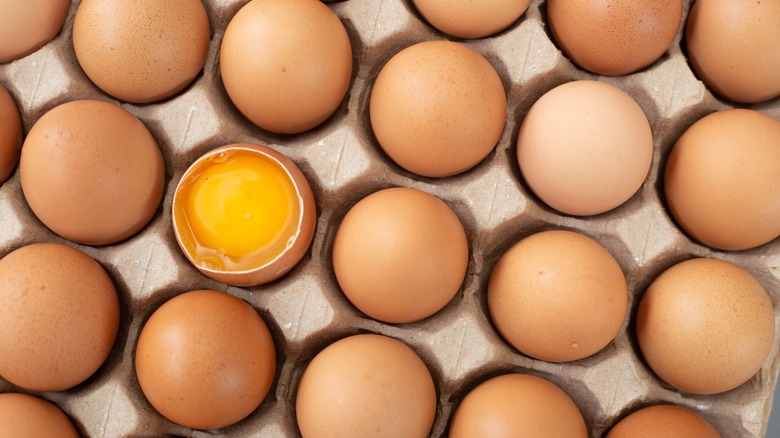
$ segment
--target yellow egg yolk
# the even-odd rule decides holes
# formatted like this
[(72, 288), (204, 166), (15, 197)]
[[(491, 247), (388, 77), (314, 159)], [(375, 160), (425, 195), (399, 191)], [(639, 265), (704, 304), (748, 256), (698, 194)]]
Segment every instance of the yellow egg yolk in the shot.
[(300, 204), (297, 191), (290, 176), (280, 164), (266, 155), (250, 150), (236, 150), (215, 155), (202, 163), (182, 184), (177, 195), (178, 229), (183, 230), (184, 242), (196, 264), (212, 269), (234, 271), (251, 269), (270, 262), (284, 251), (292, 237), (297, 233), (300, 216)]

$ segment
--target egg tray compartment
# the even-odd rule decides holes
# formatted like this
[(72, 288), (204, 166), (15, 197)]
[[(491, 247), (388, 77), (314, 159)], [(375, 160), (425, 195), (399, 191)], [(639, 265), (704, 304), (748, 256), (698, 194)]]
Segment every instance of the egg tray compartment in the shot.
[[(62, 239), (42, 225), (24, 201), (18, 171), (0, 187), (0, 256), (32, 242), (61, 242), (78, 248), (98, 260), (111, 276), (120, 294), (122, 314), (118, 338), (106, 363), (87, 382), (67, 391), (41, 394), (65, 410), (84, 437), (179, 436), (298, 437), (294, 408), (297, 387), (306, 364), (329, 343), (355, 333), (374, 332), (400, 339), (421, 355), (436, 381), (438, 409), (431, 437), (445, 436), (453, 411), (468, 391), (489, 377), (513, 371), (545, 376), (568, 393), (580, 408), (592, 437), (600, 437), (618, 420), (639, 407), (666, 402), (690, 408), (712, 423), (724, 437), (764, 437), (780, 360), (777, 341), (762, 369), (744, 385), (718, 396), (683, 393), (659, 380), (642, 361), (634, 334), (634, 319), (641, 294), (656, 276), (677, 262), (694, 257), (718, 257), (748, 269), (767, 289), (775, 309), (776, 333), (780, 326), (780, 238), (754, 250), (731, 252), (713, 250), (691, 241), (675, 226), (664, 206), (661, 183), (666, 157), (677, 138), (701, 116), (735, 106), (714, 97), (692, 73), (680, 45), (691, 1), (684, 1), (683, 22), (669, 51), (648, 69), (620, 78), (592, 75), (572, 65), (555, 46), (544, 23), (545, 2), (534, 0), (521, 20), (494, 37), (478, 40), (457, 40), (436, 31), (421, 18), (409, 0), (348, 0), (328, 4), (344, 22), (352, 44), (355, 62), (349, 93), (336, 113), (322, 125), (306, 133), (289, 136), (271, 134), (253, 126), (230, 103), (219, 76), (219, 48), (226, 25), (246, 0), (205, 0), (212, 32), (209, 54), (202, 74), (183, 92), (158, 104), (132, 105), (116, 101), (95, 87), (78, 66), (71, 40), (73, 20), (79, 1), (73, 0), (65, 27), (53, 42), (21, 60), (0, 65), (0, 79), (20, 106), (25, 132), (49, 109), (73, 99), (97, 99), (117, 103), (141, 119), (157, 139), (167, 166), (164, 201), (149, 225), (129, 240), (105, 247), (82, 246)], [(317, 202), (317, 224), (313, 244), (299, 266), (272, 284), (249, 288), (230, 287), (202, 276), (181, 254), (172, 232), (170, 211), (174, 188), (186, 169), (198, 156), (218, 146), (237, 142), (268, 144), (294, 160), (310, 180)], [(262, 406), (238, 424), (215, 431), (195, 431), (177, 425), (160, 416), (144, 398), (134, 373), (134, 350), (140, 330), (153, 311), (174, 295), (199, 288), (220, 289), (247, 301), (266, 319), (274, 337), (278, 356), (275, 380)], [(507, 124), (495, 150), (481, 164), (461, 175), (437, 180), (407, 173), (384, 155), (371, 131), (368, 108), (372, 84), (383, 65), (397, 52), (413, 43), (435, 39), (462, 41), (486, 57), (499, 73), (508, 96)], [(511, 348), (496, 332), (487, 313), (486, 292), (489, 275), (498, 258), (520, 238), (547, 229), (568, 229), (590, 236), (606, 247), (617, 259), (629, 284), (629, 312), (616, 339), (598, 354), (579, 361), (557, 364), (532, 359)], [(440, 313), (418, 323), (391, 325), (369, 319), (350, 305), (339, 289), (332, 267), (331, 252), (336, 229), (349, 208), (369, 193), (391, 186), (413, 187), (441, 197), (463, 221), (470, 244), (469, 270), (460, 292)], [(614, 85), (632, 95), (646, 113), (654, 133), (653, 167), (640, 190), (627, 203), (605, 214), (583, 218), (561, 215), (541, 203), (523, 182), (515, 159), (517, 135), (521, 121), (533, 102), (558, 84), (580, 79), (597, 79)], [(780, 120), (780, 99), (751, 107)], [(0, 392), (23, 391), (0, 378)]]

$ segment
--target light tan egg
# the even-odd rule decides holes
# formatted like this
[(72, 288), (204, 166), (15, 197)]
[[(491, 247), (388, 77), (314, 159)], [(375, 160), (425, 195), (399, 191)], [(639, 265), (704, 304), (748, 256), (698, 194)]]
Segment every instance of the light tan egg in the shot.
[(563, 84), (544, 94), (531, 108), (522, 121), (517, 144), (517, 159), (523, 177), (533, 192), (547, 205), (564, 213), (581, 216), (600, 214), (618, 207), (634, 195), (643, 183), (650, 169), (653, 151), (653, 134), (645, 113), (632, 97), (618, 88), (602, 82), (583, 80)]
[(762, 102), (780, 96), (780, 2), (768, 0), (697, 0), (691, 9), (686, 26), (686, 44), (688, 57), (694, 70), (708, 88), (721, 97), (741, 103), (753, 103)]
[(664, 177), (664, 195), (670, 211), (678, 225), (689, 235), (703, 244), (726, 250), (742, 250), (760, 246), (780, 236), (780, 121), (757, 111), (746, 109), (736, 109), (717, 112), (702, 118), (686, 130), (673, 147), (666, 165)]
[(17, 60), (34, 52), (55, 38), (63, 26), (70, 6), (70, 0), (0, 0), (0, 63)]
[(506, 115), (506, 96), (501, 80), (492, 65), (481, 55), (463, 44), (446, 41), (427, 41), (410, 46), (393, 56), (381, 70), (373, 86), (370, 99), (370, 118), (373, 131), (380, 146), (393, 161), (408, 171), (427, 177), (444, 177), (461, 173), (478, 164), (493, 150), (503, 131)]
[(530, 0), (499, 0), (459, 1), (455, 2), (439, 0), (413, 0), (413, 4), (421, 15), (435, 28), (450, 35), (462, 38), (483, 38), (497, 33), (507, 28), (520, 18), (530, 4)]
[(41, 243), (19, 248), (0, 259), (0, 376), (20, 387), (35, 391), (62, 391), (82, 383), (97, 371), (111, 351), (118, 331), (120, 314), (119, 301), (113, 282), (98, 262), (78, 250), (61, 244)]
[(729, 262), (708, 258), (700, 258), (684, 261), (664, 271), (647, 289), (642, 297), (636, 318), (636, 333), (641, 352), (648, 365), (663, 381), (684, 391), (702, 394), (713, 394), (728, 391), (746, 382), (761, 368), (773, 345), (774, 333), (774, 316), (772, 303), (762, 285), (746, 270)]
[(409, 188), (390, 188), (373, 193), (354, 205), (340, 224), (334, 240), (333, 253), (334, 270), (341, 289), (352, 304), (370, 317), (393, 323), (413, 322), (429, 317), (444, 307), (457, 293), (465, 277), (469, 255), (468, 240), (458, 216), (439, 198), (421, 191)]
[(91, 245), (105, 245), (121, 241), (137, 233), (149, 222), (156, 212), (162, 197), (165, 170), (161, 152), (155, 140), (141, 121), (124, 109), (114, 104), (91, 100), (80, 100), (66, 103), (55, 107), (38, 120), (27, 135), (21, 152), (20, 167), (21, 183), (25, 198), (32, 210), (41, 222), (59, 235), (75, 242)]
[(588, 437), (588, 431), (583, 417), (574, 401), (561, 389), (552, 383), (542, 378), (524, 374), (505, 374), (485, 381), (469, 392), (457, 407), (450, 426), (449, 438), (487, 437), (496, 438), (529, 437), (553, 437), (584, 438)]
[(612, 0), (601, 1), (579, 0), (547, 0), (547, 17), (551, 32), (555, 41), (562, 50), (574, 63), (591, 72), (608, 75), (626, 75), (645, 68), (660, 58), (670, 46), (680, 26), (683, 9), (682, 0), (634, 0), (630, 1)]
[(2, 393), (0, 397), (0, 438), (41, 437), (79, 438), (79, 433), (65, 413), (52, 403), (42, 398), (31, 395), (19, 393)]
[(298, 427), (303, 438), (320, 437), (361, 438), (389, 438), (393, 437), (424, 438), (429, 436), (436, 412), (436, 392), (432, 377), (425, 364), (414, 351), (399, 341), (385, 336), (372, 334), (361, 334), (341, 339), (328, 346), (314, 357), (305, 370), (297, 390), (296, 401), (296, 415)]
[(307, 131), (322, 123), (335, 112), (345, 97), (350, 82), (352, 70), (352, 49), (348, 34), (338, 16), (319, 0), (253, 0), (243, 6), (230, 22), (225, 32), (220, 51), (220, 67), (223, 83), (231, 100), (242, 114), (259, 127), (276, 133), (291, 134)]
[(73, 46), (80, 65), (91, 80), (105, 92), (121, 100), (138, 103), (155, 102), (174, 95), (189, 85), (202, 69), (208, 52), (210, 36), (209, 20), (201, 0), (82, 0), (77, 11), (73, 26)]
[(669, 405), (657, 405), (638, 410), (618, 422), (609, 432), (605, 438), (646, 438), (669, 437), (702, 438), (721, 438), (721, 434), (709, 423), (699, 415), (685, 408)]
[(534, 358), (554, 362), (574, 361), (593, 355), (610, 343), (620, 330), (626, 315), (628, 296), (626, 279), (615, 258), (599, 243), (583, 235), (571, 231), (553, 230), (534, 234), (518, 242), (502, 255), (490, 275), (487, 293), (488, 307), (493, 323), (506, 341), (521, 352)]
[(2, 84), (0, 84), (0, 185), (14, 172), (19, 159), (22, 140), (22, 127), (20, 115), (16, 104), (13, 98)]
[(224, 427), (238, 422), (254, 411), (266, 397), (274, 378), (276, 365), (276, 356), (273, 339), (267, 326), (259, 314), (247, 303), (226, 293), (209, 290), (199, 290), (182, 294), (168, 301), (155, 311), (143, 327), (136, 346), (135, 363), (138, 381), (145, 396), (154, 408), (171, 421), (192, 429), (211, 429)]

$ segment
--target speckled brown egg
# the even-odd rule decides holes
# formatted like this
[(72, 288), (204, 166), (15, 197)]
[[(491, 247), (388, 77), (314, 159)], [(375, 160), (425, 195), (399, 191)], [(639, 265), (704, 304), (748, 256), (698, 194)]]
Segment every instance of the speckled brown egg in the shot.
[(398, 53), (385, 64), (376, 79), (370, 96), (370, 120), (373, 131), (380, 146), (393, 161), (410, 172), (427, 177), (444, 177), (461, 173), (478, 164), (493, 150), (503, 131), (506, 115), (506, 96), (501, 80), (492, 65), (481, 55), (463, 44), (446, 41), (428, 41), (413, 45)]
[(547, 18), (554, 40), (561, 49), (574, 63), (591, 72), (608, 75), (623, 75), (635, 72), (648, 66), (661, 57), (670, 46), (680, 26), (683, 9), (682, 0), (634, 0), (630, 1), (618, 0), (595, 1), (585, 0), (547, 0)]
[(632, 197), (642, 185), (650, 169), (653, 152), (653, 133), (644, 111), (631, 96), (614, 86), (599, 81), (582, 80), (565, 83), (552, 89), (537, 100), (523, 119), (517, 142), (517, 159), (523, 178), (530, 188), (544, 203), (561, 212), (580, 216), (601, 214), (618, 207)]
[(257, 126), (269, 131), (285, 134), (299, 133), (313, 128), (322, 123), (335, 112), (346, 95), (352, 74), (352, 49), (348, 34), (337, 15), (319, 0), (253, 0), (243, 6), (230, 22), (225, 32), (220, 51), (220, 68), (223, 82), (229, 97), (241, 113)]
[(425, 364), (413, 350), (395, 339), (375, 334), (362, 334), (345, 338), (333, 343), (317, 354), (304, 371), (296, 396), (296, 418), (302, 438), (321, 437), (360, 438), (370, 437), (379, 438), (403, 437), (412, 438), (424, 438), (429, 436), (436, 412), (436, 392), (431, 375)]
[(210, 36), (209, 20), (201, 0), (81, 0), (73, 25), (73, 46), (80, 65), (90, 79), (105, 92), (121, 100), (138, 103), (154, 102), (174, 95), (189, 85), (202, 69), (208, 52)]
[(0, 0), (0, 63), (17, 60), (34, 52), (55, 38), (63, 26), (70, 6), (70, 0)]
[(559, 387), (543, 378), (525, 374), (505, 374), (485, 381), (469, 392), (456, 409), (450, 428), (449, 438), (489, 437), (496, 438), (529, 437), (553, 437), (584, 438), (588, 437), (588, 431), (582, 415), (573, 400)]
[(41, 437), (74, 438), (79, 438), (79, 434), (70, 420), (65, 413), (52, 403), (42, 398), (31, 395), (19, 393), (2, 393), (0, 397), (0, 438)]
[(97, 371), (111, 351), (118, 331), (120, 312), (118, 296), (112, 281), (98, 262), (80, 251), (60, 244), (42, 243), (21, 247), (0, 259), (0, 376), (20, 387), (35, 391), (60, 391), (71, 388), (83, 382)]
[(757, 103), (780, 96), (780, 2), (769, 0), (697, 0), (691, 9), (686, 26), (686, 48), (692, 67), (708, 88), (718, 95), (737, 102), (746, 103)]
[(135, 234), (147, 224), (155, 213), (161, 200), (164, 180), (164, 165), (162, 155), (155, 140), (141, 121), (127, 111), (113, 104), (91, 100), (83, 100), (66, 103), (52, 109), (37, 121), (28, 134), (22, 149), (20, 164), (21, 185), (29, 206), (41, 222), (59, 235), (75, 242), (91, 245), (105, 245), (123, 240)]
[(458, 216), (440, 198), (412, 188), (391, 188), (376, 192), (359, 201), (345, 216), (336, 233), (333, 249), (333, 266), (339, 285), (349, 301), (368, 316), (391, 323), (403, 323), (421, 320), (438, 312), (455, 296), (465, 278), (469, 255), (468, 240)]
[(552, 230), (534, 234), (521, 240), (503, 254), (491, 273), (487, 291), (488, 307), (493, 323), (506, 341), (523, 353), (538, 359), (555, 362), (574, 361), (593, 355), (608, 345), (617, 334), (625, 318), (628, 300), (627, 282), (620, 267), (608, 250), (592, 239), (574, 232), (562, 230)]
[(646, 438), (669, 437), (702, 438), (721, 438), (721, 434), (708, 422), (696, 413), (681, 407), (669, 405), (658, 405), (641, 409), (634, 412), (618, 422), (607, 434), (605, 438)]
[(18, 162), (22, 140), (22, 126), (19, 112), (13, 98), (2, 84), (0, 84), (0, 184), (6, 180), (14, 171)]
[(757, 111), (745, 109), (736, 109), (717, 112), (702, 118), (686, 130), (673, 147), (666, 165), (664, 177), (664, 195), (670, 211), (678, 225), (693, 238), (706, 245), (725, 250), (742, 250), (760, 246), (780, 236), (780, 121)]
[(481, 38), (495, 34), (507, 28), (520, 18), (530, 4), (530, 0), (494, 0), (472, 1), (413, 0), (413, 4), (421, 15), (434, 27), (441, 31), (450, 35), (462, 38)]
[(155, 311), (143, 327), (136, 346), (135, 362), (138, 381), (145, 396), (154, 408), (171, 421), (195, 429), (211, 429), (224, 427), (238, 422), (254, 411), (264, 399), (273, 381), (276, 367), (276, 356), (273, 339), (267, 326), (259, 314), (247, 303), (226, 293), (209, 290), (199, 290), (182, 294), (168, 301)]
[(746, 382), (761, 368), (773, 344), (774, 332), (774, 317), (772, 304), (764, 288), (749, 272), (738, 266), (718, 259), (700, 258), (682, 262), (669, 268), (653, 281), (642, 297), (636, 318), (636, 331), (640, 350), (648, 365), (662, 380), (684, 391), (703, 394), (714, 394), (730, 390)]

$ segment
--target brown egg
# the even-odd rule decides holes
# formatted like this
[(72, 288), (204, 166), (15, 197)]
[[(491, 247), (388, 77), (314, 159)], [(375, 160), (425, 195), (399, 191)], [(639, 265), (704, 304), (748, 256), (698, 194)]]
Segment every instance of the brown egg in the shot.
[(606, 249), (592, 239), (570, 231), (554, 230), (534, 234), (515, 244), (499, 259), (490, 276), (487, 293), (488, 305), (492, 320), (501, 335), (513, 346), (526, 355), (546, 361), (561, 362), (578, 360), (592, 355), (604, 348), (617, 334), (625, 318), (628, 299), (627, 283), (619, 264)]
[(774, 317), (772, 304), (762, 285), (747, 271), (733, 264), (715, 259), (692, 259), (672, 266), (655, 279), (642, 297), (637, 315), (636, 328), (640, 350), (650, 368), (664, 381), (684, 391), (702, 394), (712, 394), (728, 391), (748, 381), (762, 366), (773, 344), (774, 332)]
[(296, 416), (302, 438), (320, 437), (359, 438), (372, 437), (376, 438), (393, 437), (422, 438), (429, 436), (436, 412), (436, 392), (432, 378), (425, 364), (413, 350), (395, 339), (375, 334), (361, 334), (342, 339), (330, 345), (315, 356), (304, 372), (296, 395)]
[(780, 96), (780, 16), (780, 2), (747, 0), (697, 0), (691, 9), (686, 27), (686, 46), (692, 67), (708, 88), (718, 95), (734, 101), (745, 103), (757, 103)]
[(488, 437), (495, 438), (528, 437), (551, 437), (588, 438), (588, 432), (583, 417), (573, 400), (561, 389), (543, 378), (524, 374), (506, 374), (485, 381), (469, 392), (458, 406), (451, 423), (449, 437), (454, 438)]
[(494, 0), (453, 2), (441, 0), (412, 0), (418, 11), (432, 26), (445, 33), (462, 38), (480, 38), (492, 35), (505, 29), (519, 19), (529, 6), (531, 0)]
[(220, 52), (220, 67), (224, 86), (230, 98), (240, 112), (256, 125), (268, 131), (285, 134), (299, 133), (313, 128), (323, 122), (335, 112), (346, 95), (352, 73), (352, 49), (348, 35), (339, 18), (320, 0), (253, 0), (240, 9), (226, 29)]
[(247, 303), (226, 293), (208, 290), (199, 290), (182, 294), (168, 301), (153, 313), (141, 331), (136, 349), (135, 363), (138, 380), (144, 394), (155, 409), (171, 421), (195, 429), (210, 429), (228, 426), (245, 418), (261, 404), (273, 382), (276, 364), (274, 342), (267, 326), (258, 313)]
[(343, 292), (353, 305), (369, 316), (386, 322), (401, 323), (417, 321), (435, 314), (451, 300), (460, 288), (465, 277), (469, 255), (468, 241), (461, 222), (452, 210), (437, 197), (412, 188), (390, 188), (372, 194), (358, 202), (347, 214), (338, 228), (333, 247), (333, 261), (335, 274)]
[(17, 165), (19, 158), (22, 140), (22, 127), (20, 115), (15, 102), (4, 86), (0, 83), (0, 184), (10, 177)]
[(66, 414), (55, 405), (47, 400), (32, 395), (17, 393), (2, 393), (0, 397), (0, 438), (41, 437), (79, 438), (79, 434)]
[(22, 149), (20, 164), (21, 183), (25, 198), (36, 216), (48, 227), (59, 235), (75, 242), (91, 245), (106, 245), (126, 239), (141, 230), (155, 214), (162, 197), (165, 170), (162, 156), (156, 142), (142, 122), (125, 110), (113, 104), (91, 100), (83, 100), (66, 103), (52, 109), (37, 121), (28, 134)]
[(446, 41), (429, 41), (416, 44), (401, 51), (391, 58), (377, 76), (370, 98), (370, 118), (373, 131), (380, 146), (391, 159), (406, 170), (426, 177), (441, 177), (454, 175), (466, 171), (480, 162), (493, 150), (503, 131), (506, 115), (506, 96), (501, 80), (492, 65), (478, 53), (463, 44)]
[(635, 72), (648, 66), (661, 57), (670, 46), (680, 26), (683, 11), (682, 0), (635, 0), (631, 1), (609, 0), (605, 1), (573, 0), (547, 0), (547, 19), (554, 39), (566, 56), (579, 66), (594, 73), (609, 75), (623, 75)]
[(721, 438), (721, 434), (710, 424), (697, 414), (684, 408), (670, 405), (658, 405), (638, 410), (620, 421), (611, 429), (605, 438), (647, 438), (670, 437), (701, 438)]
[(111, 280), (98, 262), (80, 251), (60, 244), (42, 243), (21, 247), (0, 259), (0, 370), (0, 376), (20, 387), (35, 391), (62, 391), (80, 384), (96, 372), (111, 352), (118, 330), (120, 313), (118, 296)]
[(37, 50), (55, 38), (64, 24), (70, 4), (70, 0), (0, 0), (0, 63), (17, 60)]
[(618, 88), (602, 82), (582, 80), (563, 84), (546, 93), (533, 105), (523, 120), (518, 136), (517, 157), (522, 175), (533, 192), (547, 205), (564, 213), (581, 216), (601, 214), (617, 207), (632, 197), (642, 185), (650, 169), (653, 151), (653, 137), (650, 125), (643, 111), (633, 98)]
[(275, 280), (291, 270), (305, 256), (313, 237), (316, 219), (315, 199), (306, 177), (292, 161), (280, 153), (266, 146), (247, 144), (233, 144), (214, 149), (200, 157), (187, 169), (176, 189), (172, 210), (173, 229), (180, 247), (190, 262), (205, 275), (227, 284), (242, 286), (254, 286)]
[(210, 32), (208, 17), (201, 0), (81, 0), (73, 25), (73, 46), (80, 65), (92, 81), (105, 92), (121, 100), (138, 103), (156, 102), (176, 94), (192, 82), (204, 65), (209, 46)]
[(741, 250), (760, 246), (780, 236), (780, 121), (753, 110), (735, 109), (717, 112), (703, 118), (691, 126), (678, 140), (669, 157), (664, 174), (664, 195), (670, 211), (679, 226), (693, 238), (712, 247), (728, 250)]

